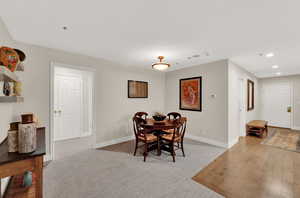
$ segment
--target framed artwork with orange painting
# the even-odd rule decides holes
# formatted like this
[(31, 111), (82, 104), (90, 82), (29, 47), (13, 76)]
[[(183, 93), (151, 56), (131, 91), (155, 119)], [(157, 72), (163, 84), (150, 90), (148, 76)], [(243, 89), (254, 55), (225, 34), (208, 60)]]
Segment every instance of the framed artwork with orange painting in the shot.
[(202, 111), (202, 77), (192, 77), (194, 78), (190, 78), (180, 79), (180, 110), (200, 111)]

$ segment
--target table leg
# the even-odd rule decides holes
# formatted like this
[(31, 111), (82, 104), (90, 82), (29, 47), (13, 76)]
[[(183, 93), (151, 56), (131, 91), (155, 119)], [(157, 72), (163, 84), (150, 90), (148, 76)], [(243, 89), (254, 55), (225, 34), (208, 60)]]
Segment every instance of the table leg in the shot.
[(157, 155), (160, 156), (161, 155), (161, 151), (160, 142), (161, 140), (159, 135), (158, 137), (157, 150)]
[(43, 156), (39, 156), (35, 158), (35, 167), (34, 171), (36, 179), (35, 184), (36, 182), (35, 192), (35, 196), (36, 194), (35, 198), (42, 198), (43, 196)]

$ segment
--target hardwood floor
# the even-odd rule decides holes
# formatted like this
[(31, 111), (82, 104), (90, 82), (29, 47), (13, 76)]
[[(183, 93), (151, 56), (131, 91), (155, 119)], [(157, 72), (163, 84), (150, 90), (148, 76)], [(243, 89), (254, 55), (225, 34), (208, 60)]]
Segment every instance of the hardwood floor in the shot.
[[(300, 198), (300, 153), (288, 151), (265, 145), (260, 144), (262, 139), (256, 137), (246, 136), (248, 137), (241, 138), (238, 144), (237, 144), (220, 156), (195, 176), (192, 178), (197, 182), (228, 198)], [(270, 128), (271, 133), (274, 128)]]

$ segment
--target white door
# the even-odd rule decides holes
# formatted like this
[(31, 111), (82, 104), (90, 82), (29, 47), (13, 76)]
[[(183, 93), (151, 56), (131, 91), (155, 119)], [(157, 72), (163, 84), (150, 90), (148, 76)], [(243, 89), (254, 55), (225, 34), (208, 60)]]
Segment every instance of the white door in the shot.
[(69, 139), (79, 137), (81, 136), (81, 122), (82, 100), (82, 79), (80, 75), (55, 74), (54, 91), (54, 141)]
[(268, 121), (270, 126), (273, 126), (287, 128), (291, 128), (291, 114), (288, 110), (291, 106), (291, 85), (289, 82), (285, 81), (278, 80), (278, 82), (272, 81), (269, 82), (267, 81), (262, 82), (261, 93), (261, 107), (262, 119)]

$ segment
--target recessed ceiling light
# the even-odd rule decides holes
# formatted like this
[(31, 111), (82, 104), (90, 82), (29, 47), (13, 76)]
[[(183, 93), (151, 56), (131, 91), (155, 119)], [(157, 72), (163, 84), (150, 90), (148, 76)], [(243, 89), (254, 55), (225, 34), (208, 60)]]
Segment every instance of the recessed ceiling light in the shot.
[(280, 67), (277, 65), (273, 65), (272, 68), (274, 69), (278, 69)]
[(276, 75), (280, 76), (281, 74), (281, 72), (277, 72)]
[(265, 53), (265, 57), (270, 58), (274, 56), (274, 53), (271, 52), (266, 54)]

